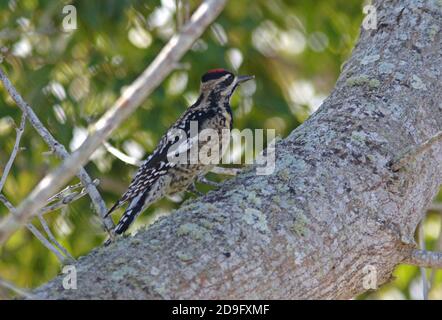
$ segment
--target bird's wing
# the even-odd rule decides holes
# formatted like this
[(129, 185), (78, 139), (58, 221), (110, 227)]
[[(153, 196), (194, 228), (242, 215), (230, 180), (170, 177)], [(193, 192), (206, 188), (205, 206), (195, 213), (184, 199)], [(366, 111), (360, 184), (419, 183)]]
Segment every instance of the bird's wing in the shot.
[(167, 141), (167, 137), (163, 137), (159, 145), (149, 157), (145, 160), (137, 171), (127, 190), (123, 195), (113, 206), (108, 212), (107, 215), (108, 215), (128, 201), (148, 190), (151, 186), (160, 176), (164, 175), (173, 164), (168, 161), (167, 156), (167, 152), (169, 143)]
[(189, 108), (167, 132), (161, 139), (153, 153), (144, 161), (136, 173), (128, 189), (123, 195), (112, 207), (108, 212), (107, 216), (128, 201), (150, 189), (151, 186), (158, 178), (167, 173), (166, 172), (177, 163), (169, 161), (171, 156), (178, 160), (181, 154), (189, 152), (194, 144), (198, 142), (198, 135), (190, 137), (190, 127), (191, 121), (198, 121), (198, 131), (200, 131), (205, 121), (209, 119), (214, 115), (214, 111), (210, 109), (202, 110), (194, 110)]

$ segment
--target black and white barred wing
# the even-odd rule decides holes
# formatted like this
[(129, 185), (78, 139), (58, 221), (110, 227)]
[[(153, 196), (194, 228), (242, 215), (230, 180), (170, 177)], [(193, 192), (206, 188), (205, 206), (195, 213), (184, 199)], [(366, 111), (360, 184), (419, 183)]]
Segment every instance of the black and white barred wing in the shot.
[[(164, 196), (169, 182), (166, 182), (169, 170), (177, 164), (168, 160), (168, 152), (172, 143), (165, 142), (165, 144), (161, 144), (156, 150), (143, 164), (138, 171), (128, 189), (121, 199), (113, 206), (109, 212), (111, 212), (126, 202), (130, 202), (115, 228), (115, 233), (120, 234), (126, 231), (139, 214), (149, 205)], [(178, 147), (177, 152), (187, 152), (186, 147)], [(183, 145), (189, 145), (186, 141)]]
[[(190, 128), (190, 121), (195, 121), (200, 125), (209, 120), (212, 115), (212, 111), (206, 112), (203, 111), (193, 112), (189, 109), (179, 120), (175, 125), (171, 127), (163, 137), (154, 152), (145, 161), (140, 167), (124, 195), (114, 205), (107, 214), (108, 215), (127, 202), (130, 202), (119, 222), (115, 228), (115, 232), (119, 234), (123, 233), (140, 213), (144, 210), (146, 206), (164, 196), (168, 188), (167, 175), (171, 168), (181, 164), (188, 164), (194, 145), (199, 143), (198, 138), (199, 127), (196, 134), (192, 134)], [(173, 175), (168, 177), (172, 179)]]
[(168, 148), (167, 137), (163, 137), (163, 138), (158, 146), (154, 151), (142, 164), (136, 173), (126, 192), (123, 195), (106, 214), (108, 215), (127, 202), (144, 193), (150, 189), (150, 188), (160, 176), (165, 174), (171, 165), (167, 160), (167, 150)]
[(168, 170), (178, 164), (183, 154), (187, 155), (193, 144), (197, 142), (197, 137), (192, 139), (187, 139), (186, 133), (182, 130), (169, 130), (167, 134), (163, 136), (154, 152), (144, 161), (136, 173), (126, 192), (122, 196), (107, 213), (108, 215), (121, 206), (137, 197), (138, 197), (149, 191), (155, 182), (163, 175), (167, 174)]

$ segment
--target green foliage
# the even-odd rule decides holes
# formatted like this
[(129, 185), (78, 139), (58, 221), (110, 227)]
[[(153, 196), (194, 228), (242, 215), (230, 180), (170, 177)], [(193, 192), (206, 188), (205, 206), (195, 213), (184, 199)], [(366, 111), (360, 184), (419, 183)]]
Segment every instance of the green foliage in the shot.
[[(243, 74), (254, 74), (257, 82), (241, 89), (232, 100), (236, 128), (275, 128), (280, 136), (285, 136), (309, 116), (332, 89), (342, 64), (350, 53), (357, 38), (362, 17), (362, 1), (331, 0), (315, 1), (263, 0), (230, 2), (217, 21), (185, 56), (172, 74), (112, 136), (110, 144), (130, 154), (150, 153), (162, 134), (197, 96), (200, 76), (208, 69), (222, 67)], [(88, 127), (106, 111), (120, 94), (156, 56), (175, 30), (174, 0), (152, 1), (127, 0), (85, 1), (11, 0), (0, 2), (0, 47), (4, 56), (3, 66), (13, 82), (54, 136), (68, 148), (78, 144)], [(61, 270), (55, 257), (24, 228), (15, 234), (0, 251), (0, 275), (20, 286), (33, 287), (45, 282)], [(76, 257), (83, 255), (102, 242), (104, 237), (100, 224), (90, 207), (90, 198), (84, 197), (64, 210), (46, 215), (51, 227), (60, 242)], [(42, 177), (60, 161), (47, 153), (48, 147), (28, 124), (23, 137), (20, 150), (3, 192), (17, 206)], [(135, 169), (115, 158), (103, 149), (99, 149), (87, 167), (90, 176), (101, 179), (100, 190), (109, 206), (116, 200), (128, 184)], [(20, 112), (2, 87), (0, 91), (0, 164), (6, 163), (15, 141), (14, 122), (19, 123)], [(401, 267), (397, 269), (398, 279), (390, 287), (400, 291), (404, 297), (409, 297), (410, 282), (417, 277), (416, 268)], [(138, 226), (148, 223), (157, 215), (171, 210), (180, 204), (165, 199), (151, 207), (138, 222)], [(68, 3), (77, 8), (78, 28), (73, 33), (62, 30), (63, 8)], [(199, 0), (190, 2), (191, 11), (198, 6)], [(0, 205), (0, 217), (9, 213)], [(428, 238), (429, 245), (434, 245), (435, 238)]]

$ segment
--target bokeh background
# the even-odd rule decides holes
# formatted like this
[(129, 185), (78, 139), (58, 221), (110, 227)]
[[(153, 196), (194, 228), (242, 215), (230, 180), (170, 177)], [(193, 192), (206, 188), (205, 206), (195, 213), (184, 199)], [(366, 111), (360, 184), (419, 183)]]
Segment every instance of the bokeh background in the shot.
[[(232, 101), (236, 128), (274, 128), (280, 136), (285, 137), (317, 109), (333, 87), (342, 66), (356, 42), (363, 16), (361, 0), (290, 1), (286, 0), (238, 0), (230, 2), (215, 23), (185, 56), (172, 74), (111, 137), (110, 144), (134, 158), (140, 159), (151, 152), (162, 134), (197, 96), (200, 76), (209, 69), (221, 67), (243, 74), (254, 74), (257, 80), (241, 88)], [(77, 148), (87, 134), (87, 128), (107, 110), (120, 94), (150, 63), (177, 28), (177, 22), (187, 15), (183, 9), (177, 16), (175, 0), (152, 1), (116, 0), (95, 1), (3, 0), (0, 4), (0, 52), (3, 57), (2, 66), (18, 89), (54, 136), (70, 150)], [(23, 227), (0, 250), (0, 276), (24, 288), (36, 287), (60, 273), (61, 266), (56, 257)], [(86, 196), (62, 210), (50, 213), (46, 217), (57, 239), (76, 257), (84, 255), (103, 242), (105, 236)], [(2, 192), (17, 206), (41, 178), (59, 162), (28, 123), (18, 156)], [(124, 192), (136, 168), (117, 159), (104, 148), (99, 148), (86, 168), (92, 177), (100, 179), (99, 189), (109, 207)], [(362, 295), (359, 299), (422, 299), (422, 282), (418, 267), (398, 266), (395, 280), (379, 289)], [(4, 168), (15, 142), (15, 126), (19, 124), (21, 113), (0, 85), (0, 169)], [(132, 231), (179, 206), (188, 195), (172, 199), (165, 199), (150, 207), (137, 222)], [(431, 211), (424, 223), (426, 247), (436, 249), (441, 226), (440, 213)], [(77, 10), (77, 29), (71, 33), (62, 31), (63, 6), (73, 4)], [(442, 299), (442, 272), (435, 275), (430, 298)], [(187, 4), (192, 12), (198, 5), (199, 0), (188, 0)], [(0, 204), (0, 218), (10, 213)], [(34, 224), (41, 229), (37, 219)], [(6, 293), (0, 289), (0, 297)]]

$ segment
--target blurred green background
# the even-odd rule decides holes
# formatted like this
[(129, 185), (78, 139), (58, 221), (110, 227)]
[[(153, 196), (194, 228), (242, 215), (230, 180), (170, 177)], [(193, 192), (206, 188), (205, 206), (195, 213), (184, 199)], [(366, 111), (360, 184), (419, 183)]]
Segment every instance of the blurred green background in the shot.
[[(215, 23), (185, 56), (172, 74), (112, 136), (110, 144), (135, 158), (141, 158), (152, 151), (161, 135), (197, 97), (200, 76), (208, 69), (222, 67), (243, 74), (254, 74), (257, 80), (241, 88), (232, 101), (236, 128), (274, 128), (283, 138), (306, 119), (321, 103), (333, 87), (343, 63), (349, 55), (356, 41), (363, 16), (363, 1), (353, 0), (290, 1), (286, 0), (238, 0), (230, 2)], [(0, 0), (0, 52), (4, 57), (2, 65), (12, 81), (53, 135), (70, 150), (76, 149), (86, 135), (88, 126), (101, 116), (120, 94), (123, 88), (131, 83), (154, 58), (176, 29), (176, 0), (151, 1), (119, 0), (94, 1)], [(35, 287), (54, 277), (61, 269), (60, 262), (24, 227), (12, 237), (0, 251), (0, 276), (24, 288)], [(102, 243), (105, 236), (86, 196), (64, 209), (46, 215), (49, 225), (59, 241), (77, 258)], [(22, 147), (2, 192), (16, 206), (48, 171), (60, 162), (56, 157), (48, 153), (48, 147), (28, 123), (21, 143)], [(136, 168), (117, 159), (104, 148), (99, 148), (86, 168), (91, 176), (101, 180), (100, 188), (108, 207), (124, 192)], [(422, 297), (422, 284), (418, 268), (400, 265), (395, 272), (396, 280), (378, 290), (365, 294), (359, 298), (418, 299)], [(15, 142), (15, 124), (19, 124), (21, 113), (0, 85), (0, 169), (6, 164)], [(163, 200), (150, 207), (137, 222), (132, 231), (179, 206), (183, 199)], [(425, 220), (426, 246), (435, 249), (441, 226), (440, 215), (434, 212)], [(71, 33), (62, 31), (63, 6), (73, 4), (77, 10), (77, 29)], [(442, 299), (442, 272), (436, 275), (429, 298)], [(197, 7), (200, 1), (188, 1), (191, 12)], [(4, 206), (0, 204), (0, 217), (9, 214)], [(37, 219), (34, 224), (41, 229)], [(0, 289), (0, 297), (6, 293)]]

